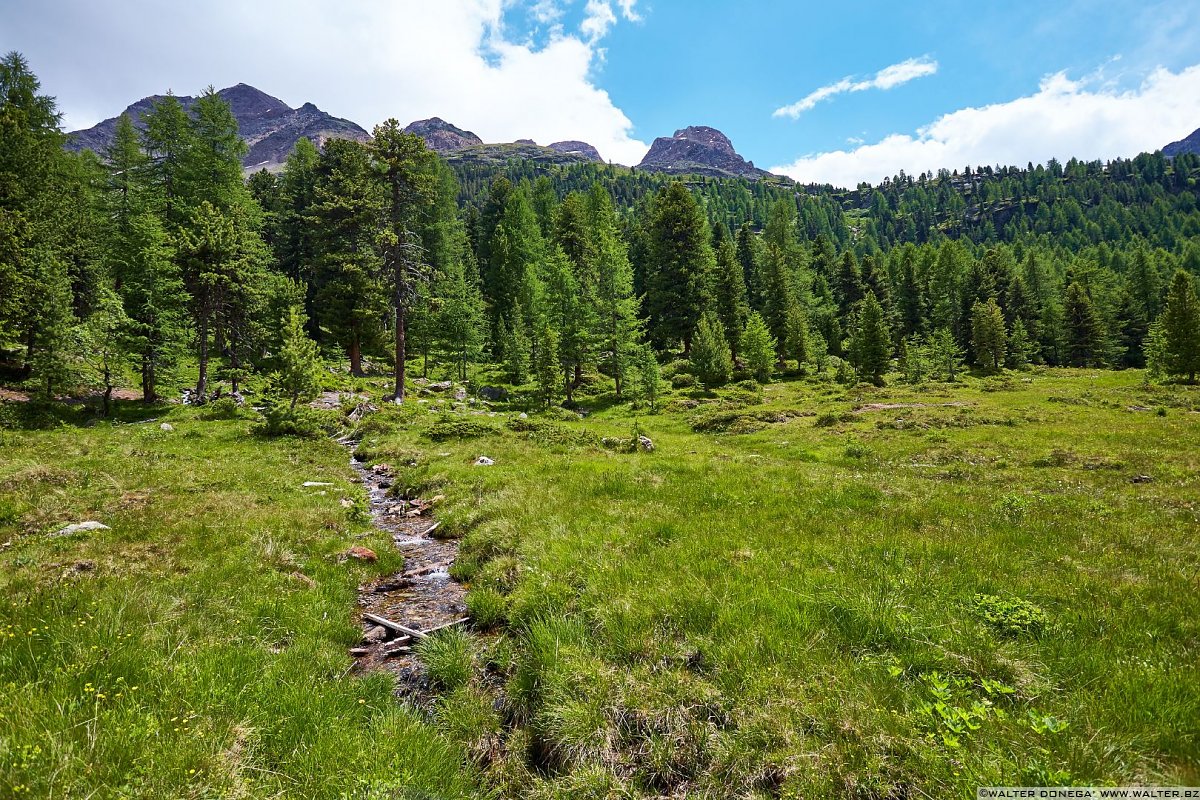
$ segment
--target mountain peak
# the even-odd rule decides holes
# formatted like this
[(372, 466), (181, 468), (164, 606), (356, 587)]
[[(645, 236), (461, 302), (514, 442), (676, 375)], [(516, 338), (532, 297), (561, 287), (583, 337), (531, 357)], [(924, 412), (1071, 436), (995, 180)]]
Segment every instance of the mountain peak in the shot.
[(719, 177), (733, 176), (759, 178), (769, 175), (744, 159), (737, 153), (728, 137), (717, 129), (706, 126), (689, 126), (676, 131), (672, 137), (658, 137), (637, 167), (648, 171), (681, 174), (691, 173)]
[(583, 157), (590, 161), (602, 163), (603, 159), (597, 149), (592, 145), (586, 142), (575, 140), (567, 140), (549, 144), (548, 148), (562, 153), (578, 155)]
[[(319, 144), (330, 138), (343, 138), (365, 141), (369, 139), (368, 133), (355, 123), (326, 114), (310, 102), (295, 110), (284, 102), (249, 84), (239, 83), (215, 92), (228, 103), (238, 126), (239, 134), (250, 148), (242, 164), (248, 168), (279, 168), (300, 138), (307, 138)], [(111, 142), (119, 115), (105, 120), (89, 129), (70, 133), (67, 147), (77, 150), (90, 149), (100, 153)], [(139, 129), (144, 126), (142, 118), (162, 96), (151, 96), (140, 100), (127, 107), (121, 115), (128, 115)], [(189, 96), (177, 96), (178, 101), (189, 111), (197, 98)]]
[(461, 129), (438, 117), (432, 117), (428, 119), (415, 121), (404, 128), (405, 132), (416, 134), (422, 138), (429, 149), (441, 153), (449, 152), (476, 145), (483, 144), (482, 140), (474, 133)]

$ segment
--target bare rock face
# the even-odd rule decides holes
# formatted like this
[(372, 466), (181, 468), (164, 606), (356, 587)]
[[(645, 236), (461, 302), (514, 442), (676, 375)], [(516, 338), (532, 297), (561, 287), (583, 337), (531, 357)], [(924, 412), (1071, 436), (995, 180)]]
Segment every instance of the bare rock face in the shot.
[(578, 155), (589, 161), (602, 163), (603, 159), (597, 149), (589, 143), (575, 140), (568, 140), (550, 144), (548, 147), (559, 152), (564, 153)]
[(1200, 154), (1200, 129), (1198, 129), (1185, 138), (1179, 141), (1173, 142), (1163, 147), (1162, 151), (1165, 156), (1173, 158), (1182, 154)]
[(467, 147), (483, 144), (482, 140), (474, 133), (459, 128), (437, 117), (416, 121), (405, 127), (404, 131), (420, 136), (425, 142), (428, 149), (441, 153), (455, 151)]
[(672, 138), (660, 137), (656, 139), (638, 167), (647, 171), (677, 174), (697, 174), (718, 177), (743, 177), (760, 178), (770, 175), (741, 157), (734, 149), (729, 139), (721, 131), (705, 126), (693, 126), (676, 131)]
[[(217, 91), (218, 95), (227, 102), (238, 124), (239, 134), (250, 148), (242, 164), (248, 170), (280, 168), (300, 138), (308, 138), (319, 147), (330, 138), (342, 138), (365, 142), (371, 138), (363, 128), (348, 120), (334, 117), (308, 102), (295, 110), (280, 100), (244, 83)], [(76, 151), (90, 149), (99, 153), (111, 142), (120, 116), (105, 120), (90, 129), (69, 133), (67, 147)], [(155, 95), (140, 100), (127, 107), (122, 115), (128, 115), (138, 129), (144, 127), (143, 118), (163, 96)], [(178, 96), (185, 109), (190, 109), (196, 98), (189, 96)]]

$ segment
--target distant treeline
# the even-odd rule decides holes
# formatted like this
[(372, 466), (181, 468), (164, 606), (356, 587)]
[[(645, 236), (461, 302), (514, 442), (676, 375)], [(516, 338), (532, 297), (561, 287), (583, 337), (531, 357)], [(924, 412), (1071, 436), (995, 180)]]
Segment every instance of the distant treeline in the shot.
[(44, 394), (89, 383), (107, 388), (132, 364), (149, 400), (185, 360), (198, 366), (190, 381), (202, 397), (210, 390), (210, 367), (234, 389), (251, 371), (288, 371), (278, 356), (300, 329), (360, 373), (366, 357), (390, 361), (402, 396), (405, 364), (416, 357), (422, 370), (465, 378), (472, 363), (501, 363), (514, 384), (534, 380), (546, 402), (568, 398), (590, 373), (611, 377), (618, 393), (644, 390), (654, 359), (686, 353), (705, 383), (720, 383), (740, 368), (764, 380), (778, 370), (834, 370), (845, 380), (880, 380), (895, 364), (910, 380), (952, 376), (963, 358), (988, 371), (1027, 364), (1133, 367), (1194, 379), (1200, 347), (1194, 283), (1200, 271), (1200, 214), (1196, 202), (1197, 157), (1144, 154), (1134, 159), (904, 176), (852, 190), (704, 177), (674, 178), (607, 165), (457, 164), (452, 169), (391, 121), (376, 128), (371, 144), (331, 139), (321, 150), (301, 139), (281, 174), (240, 172), (244, 144), (227, 105), (210, 90), (188, 112), (171, 96), (157, 102), (140, 127), (124, 118), (104, 153), (67, 153), (55, 108), (19, 54), (0, 61), (0, 343)]

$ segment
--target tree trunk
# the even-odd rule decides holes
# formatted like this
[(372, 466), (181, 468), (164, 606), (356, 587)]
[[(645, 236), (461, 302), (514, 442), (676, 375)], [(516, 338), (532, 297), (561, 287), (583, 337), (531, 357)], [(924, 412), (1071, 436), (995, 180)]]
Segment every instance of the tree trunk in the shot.
[(404, 400), (406, 358), (405, 343), (406, 311), (403, 303), (397, 303), (395, 325), (395, 343), (396, 357), (394, 375), (395, 373), (395, 389), (394, 396), (395, 402), (400, 403)]
[(103, 371), (105, 390), (102, 397), (102, 416), (108, 417), (110, 413), (111, 400), (113, 389), (111, 372), (110, 368), (106, 366)]
[(142, 381), (143, 403), (148, 404), (154, 403), (157, 399), (156, 394), (153, 356), (149, 354), (145, 354), (142, 358)]
[(352, 376), (357, 377), (363, 377), (363, 372), (361, 362), (361, 343), (356, 333), (350, 342), (349, 352), (350, 368)]
[(576, 388), (580, 386), (582, 382), (582, 363), (575, 363), (572, 382), (572, 388)]
[(208, 321), (207, 314), (203, 314), (198, 325), (199, 350), (198, 378), (196, 388), (196, 402), (203, 404), (207, 386), (208, 354)]

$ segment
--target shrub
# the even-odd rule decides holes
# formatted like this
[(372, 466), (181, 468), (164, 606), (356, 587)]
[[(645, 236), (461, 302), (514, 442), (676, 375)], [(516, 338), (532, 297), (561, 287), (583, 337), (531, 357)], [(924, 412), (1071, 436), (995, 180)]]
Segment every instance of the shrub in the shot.
[(473, 589), (466, 597), (466, 606), (473, 623), (478, 629), (489, 630), (501, 625), (506, 621), (507, 611), (507, 599), (493, 588)]
[(672, 376), (670, 380), (672, 387), (678, 389), (693, 388), (698, 385), (698, 381), (695, 375), (684, 373), (680, 373)]
[(1027, 634), (1036, 636), (1043, 632), (1049, 623), (1049, 618), (1045, 611), (1034, 604), (1019, 598), (1005, 599), (994, 595), (984, 594), (976, 594), (973, 599), (973, 609), (975, 614), (1000, 633), (1011, 636)]
[(330, 435), (337, 430), (336, 418), (329, 413), (301, 407), (291, 410), (283, 402), (269, 406), (263, 413), (263, 421), (254, 427), (253, 432), (265, 437), (294, 436), (305, 438), (316, 438)]
[(212, 421), (219, 420), (230, 420), (238, 418), (240, 409), (236, 401), (229, 397), (223, 397), (208, 403), (201, 415), (201, 419)]
[(433, 441), (440, 441), (448, 439), (458, 439), (477, 438), (496, 434), (500, 432), (498, 428), (486, 422), (475, 419), (465, 419), (443, 418), (431, 426), (424, 434)]

